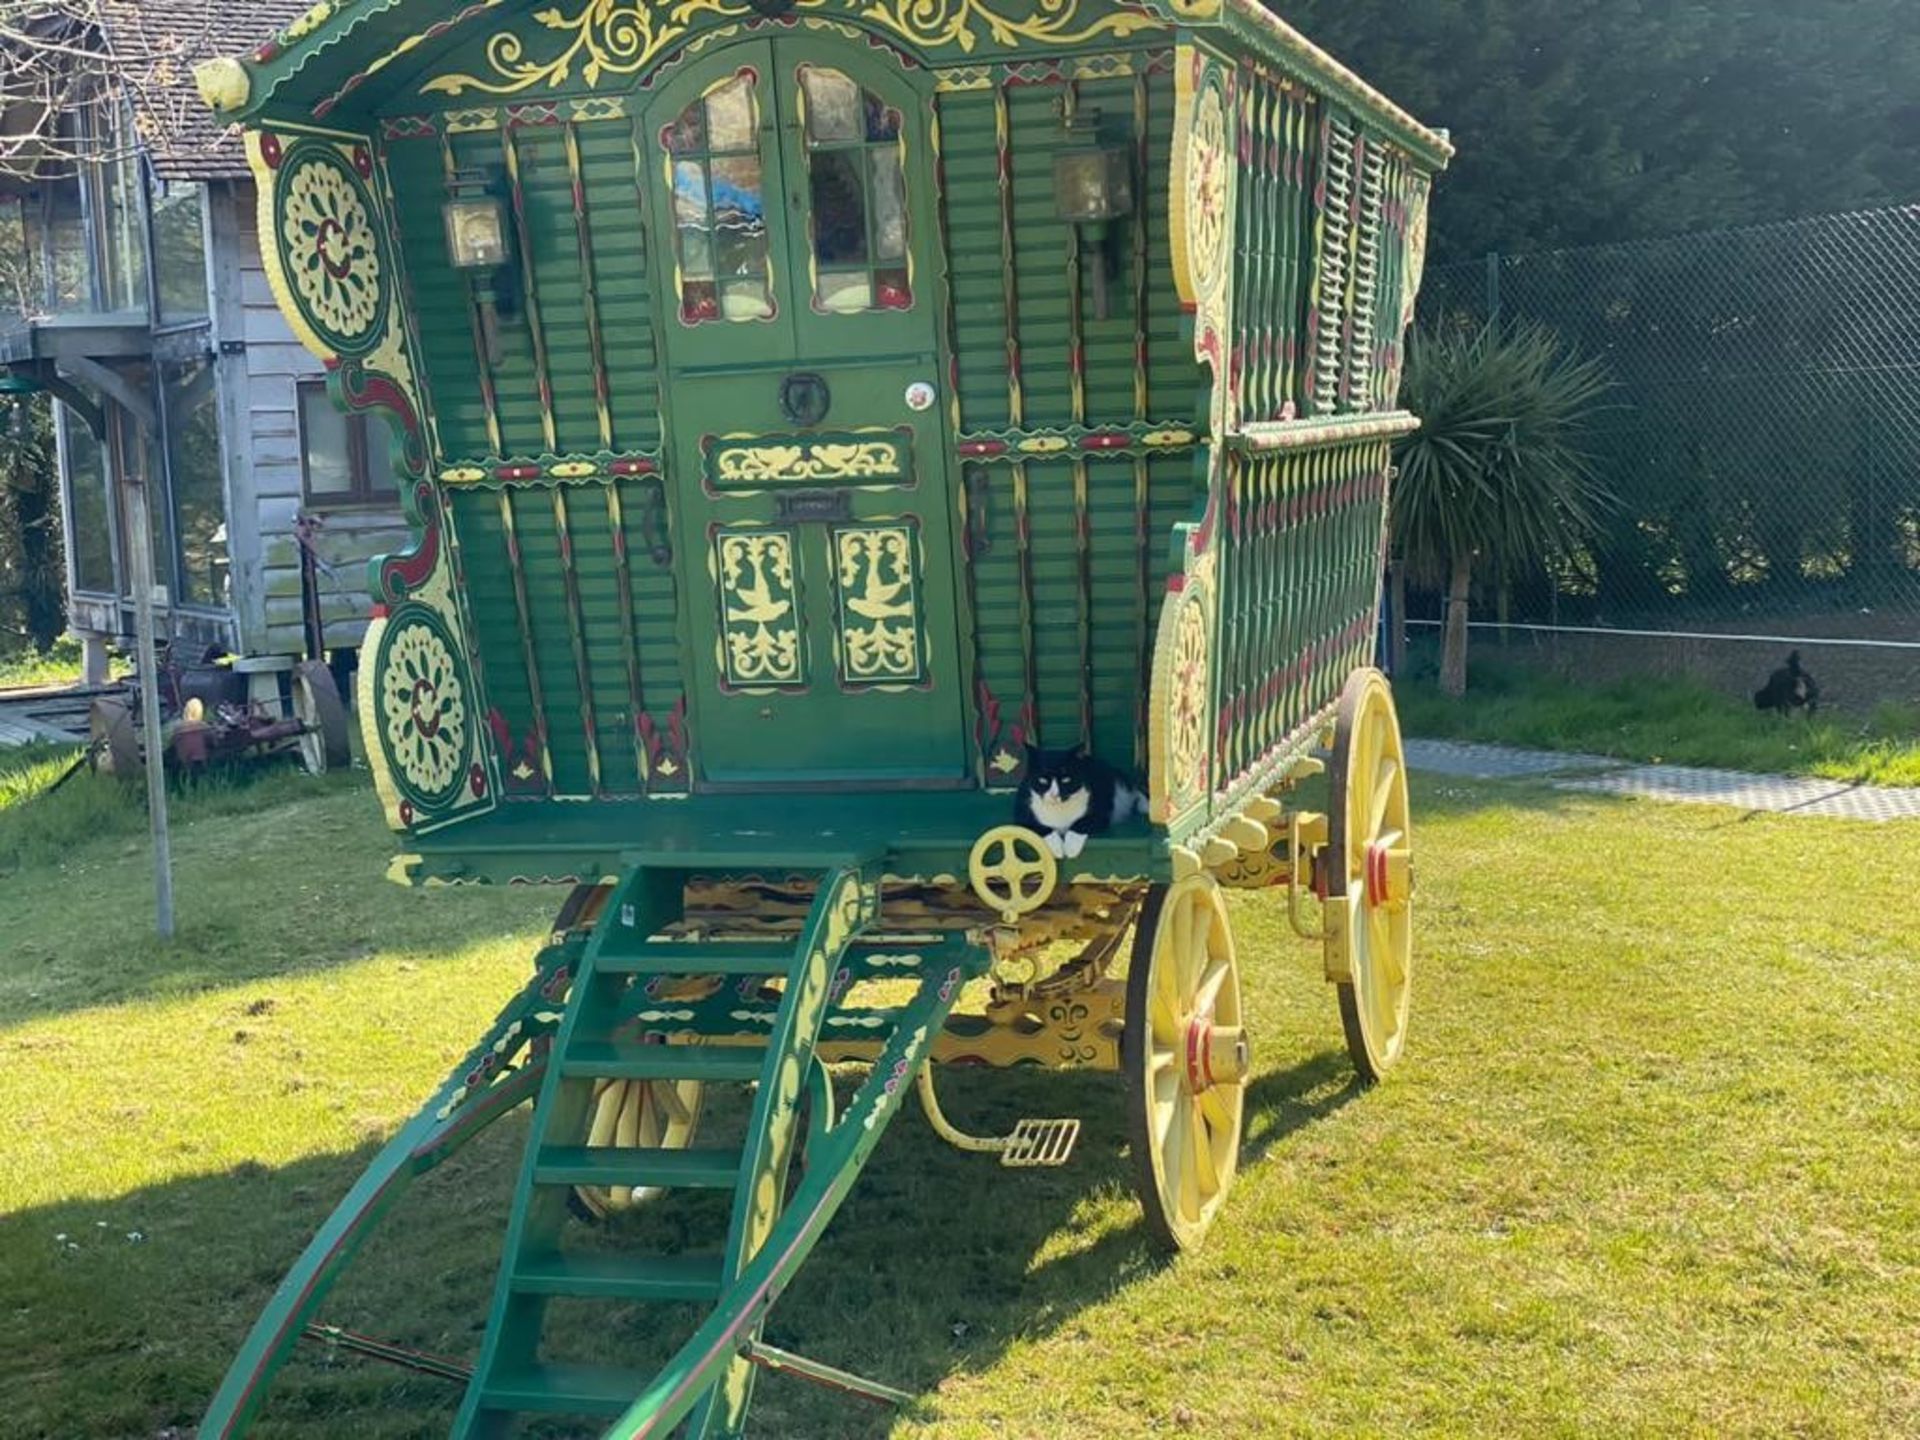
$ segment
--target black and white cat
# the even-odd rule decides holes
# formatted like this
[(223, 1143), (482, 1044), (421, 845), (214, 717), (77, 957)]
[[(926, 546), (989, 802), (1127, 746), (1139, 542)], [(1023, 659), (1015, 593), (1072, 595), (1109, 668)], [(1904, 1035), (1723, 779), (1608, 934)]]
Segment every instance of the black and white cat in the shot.
[(1081, 854), (1089, 838), (1106, 832), (1110, 827), (1147, 812), (1146, 796), (1121, 773), (1080, 746), (1070, 750), (1047, 750), (1028, 745), (1025, 776), (1016, 799), (1016, 822), (1041, 835), (1057, 858), (1074, 858)]

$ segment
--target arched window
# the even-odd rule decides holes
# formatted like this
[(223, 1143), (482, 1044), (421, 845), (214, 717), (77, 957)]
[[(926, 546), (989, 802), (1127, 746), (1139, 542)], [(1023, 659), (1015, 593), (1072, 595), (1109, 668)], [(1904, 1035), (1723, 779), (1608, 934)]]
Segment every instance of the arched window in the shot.
[(828, 315), (912, 307), (902, 115), (835, 69), (803, 64), (798, 70), (801, 116), (809, 181), (812, 308)]
[(686, 323), (771, 319), (776, 310), (770, 262), (762, 160), (759, 145), (759, 76), (744, 68), (694, 101), (662, 133), (661, 142), (667, 153), (672, 192), (680, 315)]

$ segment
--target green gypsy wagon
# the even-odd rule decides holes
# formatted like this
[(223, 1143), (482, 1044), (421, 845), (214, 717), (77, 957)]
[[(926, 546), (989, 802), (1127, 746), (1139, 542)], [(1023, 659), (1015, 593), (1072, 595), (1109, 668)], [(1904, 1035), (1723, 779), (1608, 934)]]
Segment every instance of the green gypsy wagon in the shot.
[[(416, 530), (411, 549), (377, 564), (358, 704), (368, 756), (400, 848), (391, 875), (412, 884), (539, 882), (573, 887), (525, 990), (344, 1200), (258, 1321), (198, 1434), (239, 1436), (342, 1266), (406, 1183), (523, 1101), (534, 1111), (483, 1341), (470, 1366), (324, 1333), (465, 1383), (455, 1436), (504, 1435), (526, 1414), (572, 1415), (608, 1437), (741, 1434), (758, 1368), (783, 1369), (870, 1396), (893, 1391), (765, 1344), (761, 1327), (911, 1088), (943, 1137), (1016, 1166), (1065, 1162), (1079, 1122), (1030, 1119), (1005, 1136), (964, 1135), (939, 1110), (934, 1064), (1119, 1070), (1150, 1230), (1172, 1248), (1199, 1244), (1234, 1177), (1250, 1051), (1225, 886), (1284, 886), (1299, 928), (1321, 942), (1355, 1065), (1372, 1078), (1395, 1062), (1407, 1027), (1411, 879), (1406, 784), (1393, 705), (1373, 657), (1391, 441), (1417, 422), (1394, 407), (1432, 180), (1449, 146), (1249, 0), (327, 0), (270, 45), (202, 71), (207, 98), (247, 129), (270, 281), (343, 407), (388, 419)], [(548, 1332), (554, 1302), (693, 1302), (685, 1343), (659, 1371), (584, 1365)], [(710, 1234), (657, 1254), (613, 1247), (591, 1218), (690, 1188), (732, 1197)], [(1326, 771), (1324, 813), (1296, 804), (1299, 782)], [(868, 1067), (838, 1109), (829, 1064)]]

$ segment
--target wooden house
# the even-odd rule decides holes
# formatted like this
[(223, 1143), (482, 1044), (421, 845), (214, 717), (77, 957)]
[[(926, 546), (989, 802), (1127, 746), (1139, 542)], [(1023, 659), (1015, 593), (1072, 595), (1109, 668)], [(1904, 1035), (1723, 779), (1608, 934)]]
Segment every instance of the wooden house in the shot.
[(241, 142), (198, 101), (190, 79), (195, 62), (274, 33), (306, 11), (298, 0), (265, 0), (234, 8), (199, 0), (106, 0), (70, 47), (50, 45), (37, 64), (60, 66), (65, 48), (99, 57), (100, 81), (47, 85), (58, 114), (32, 115), (33, 86), (7, 96), (9, 141), (0, 168), (0, 269), (9, 285), (0, 326), (0, 358), (13, 394), (50, 389), (68, 402), (56, 407), (70, 630), (84, 642), (90, 679), (104, 675), (108, 648), (132, 635), (131, 569), (117, 482), (128, 475), (148, 480), (160, 635), (196, 652), (215, 646), (255, 673), (286, 672), (296, 659), (353, 649), (368, 622), (365, 561), (403, 541), (406, 534), (383, 421), (341, 416), (327, 399), (324, 366), (301, 345), (279, 313), (263, 270), (254, 183)]

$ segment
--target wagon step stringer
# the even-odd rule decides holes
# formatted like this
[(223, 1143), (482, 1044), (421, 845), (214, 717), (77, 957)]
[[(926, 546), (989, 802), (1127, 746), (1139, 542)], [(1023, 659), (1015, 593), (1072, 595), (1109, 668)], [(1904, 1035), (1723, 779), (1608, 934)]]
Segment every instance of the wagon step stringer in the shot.
[[(664, 1435), (686, 1420), (690, 1437), (739, 1435), (745, 1422), (765, 1316), (838, 1208), (898, 1105), (966, 979), (984, 969), (987, 956), (970, 945), (935, 942), (916, 952), (914, 999), (890, 1013), (891, 1032), (871, 1076), (836, 1124), (816, 1045), (848, 945), (878, 917), (878, 871), (851, 864), (825, 872), (799, 938), (792, 945), (664, 942), (649, 938), (678, 916), (680, 872), (640, 866), (623, 878), (583, 956), (534, 1114), (480, 1359), (453, 1431), (455, 1440), (488, 1440), (508, 1434), (521, 1413), (616, 1416), (607, 1440)], [(569, 1191), (578, 1183), (665, 1188), (731, 1188), (734, 1200), (724, 1244), (709, 1254), (642, 1257), (567, 1254), (562, 1245)], [(757, 1085), (741, 1149), (617, 1149), (584, 1146), (595, 1082), (608, 1079), (732, 1081)], [(547, 1304), (558, 1296), (627, 1301), (697, 1301), (714, 1306), (707, 1320), (658, 1375), (543, 1360), (540, 1348)], [(622, 1039), (635, 997), (661, 981), (701, 975), (786, 980), (765, 1044), (645, 1044)], [(815, 1091), (805, 1179), (781, 1210), (798, 1135), (801, 1093), (810, 1082)]]

